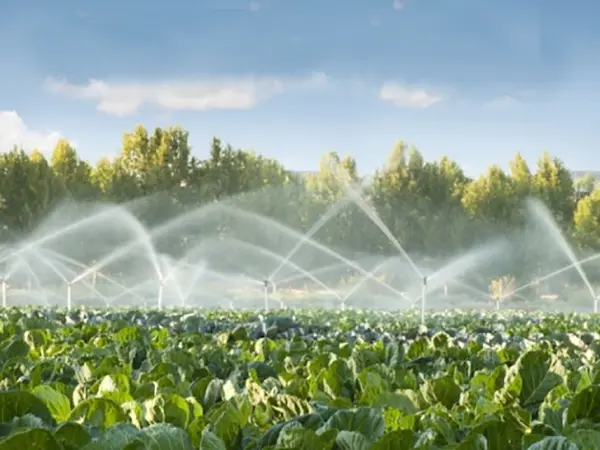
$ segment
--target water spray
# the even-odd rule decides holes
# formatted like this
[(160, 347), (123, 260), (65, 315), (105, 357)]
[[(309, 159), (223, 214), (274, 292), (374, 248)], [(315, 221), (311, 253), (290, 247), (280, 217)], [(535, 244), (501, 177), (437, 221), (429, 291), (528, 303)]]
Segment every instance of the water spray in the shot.
[(72, 282), (68, 281), (67, 284), (67, 311), (71, 311), (72, 305)]
[(427, 288), (428, 278), (425, 274), (422, 279), (423, 283), (422, 285), (421, 304), (421, 324), (424, 325), (425, 323), (425, 312), (426, 300)]
[(594, 300), (594, 304), (593, 309), (594, 314), (597, 314), (598, 312), (599, 300), (600, 302), (600, 296), (596, 296)]

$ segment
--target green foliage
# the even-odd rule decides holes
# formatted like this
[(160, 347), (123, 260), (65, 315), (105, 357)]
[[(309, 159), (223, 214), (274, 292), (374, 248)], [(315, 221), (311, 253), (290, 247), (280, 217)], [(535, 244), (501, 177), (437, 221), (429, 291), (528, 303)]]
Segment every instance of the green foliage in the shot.
[[(210, 153), (204, 161), (192, 155), (188, 132), (180, 127), (147, 129), (140, 125), (124, 134), (120, 151), (112, 160), (101, 158), (94, 167), (82, 160), (68, 140), (60, 140), (48, 161), (38, 150), (29, 154), (17, 149), (0, 156), (0, 179), (1, 241), (10, 241), (31, 230), (57, 205), (68, 200), (109, 202), (125, 204), (146, 226), (154, 227), (175, 216), (221, 200), (224, 204), (257, 213), (306, 233), (337, 201), (343, 204), (319, 232), (318, 241), (349, 254), (392, 254), (396, 251), (355, 202), (370, 205), (385, 224), (411, 255), (424, 259), (453, 256), (496, 235), (517, 231), (525, 226), (522, 201), (530, 196), (538, 197), (547, 205), (565, 233), (583, 248), (600, 249), (598, 218), (598, 195), (591, 175), (573, 182), (562, 162), (544, 152), (533, 172), (519, 153), (509, 164), (509, 172), (493, 165), (483, 176), (470, 180), (456, 163), (444, 156), (438, 161), (426, 161), (419, 150), (398, 142), (383, 165), (366, 182), (354, 159), (331, 152), (324, 155), (316, 172), (303, 176), (286, 170), (280, 163), (248, 151), (235, 149), (215, 137), (210, 144)], [(236, 220), (221, 215), (221, 232), (236, 226)], [(348, 184), (352, 191), (362, 193), (362, 199), (348, 199)], [(170, 248), (186, 246), (187, 236), (181, 236)], [(522, 266), (529, 273), (536, 263), (522, 260)]]
[[(269, 338), (255, 338), (252, 313), (214, 311), (205, 313), (142, 311), (89, 311), (68, 313), (75, 323), (65, 326), (65, 312), (54, 310), (39, 314), (33, 329), (25, 319), (37, 311), (7, 310), (0, 312), (0, 343), (4, 349), (0, 380), (0, 449), (113, 450), (238, 450), (319, 449), (330, 450), (443, 450), (600, 449), (600, 344), (597, 339), (600, 323), (596, 317), (577, 315), (455, 315), (443, 313), (432, 316), (426, 326), (420, 326), (417, 313), (392, 316), (365, 312), (338, 313), (321, 311), (295, 312), (300, 328), (318, 326), (321, 334), (276, 332)], [(205, 323), (224, 331), (213, 334), (194, 331)], [(61, 376), (61, 367), (72, 367), (72, 376)], [(385, 330), (374, 334), (353, 324), (363, 324), (372, 330)], [(19, 351), (9, 351), (19, 341)]]

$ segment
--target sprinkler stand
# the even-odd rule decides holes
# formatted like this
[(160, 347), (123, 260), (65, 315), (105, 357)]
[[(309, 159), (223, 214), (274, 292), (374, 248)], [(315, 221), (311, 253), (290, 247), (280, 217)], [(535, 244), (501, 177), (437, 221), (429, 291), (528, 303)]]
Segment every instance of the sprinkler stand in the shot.
[(159, 283), (158, 295), (157, 302), (157, 306), (158, 310), (162, 310), (163, 306), (164, 281), (161, 279)]
[(72, 282), (67, 282), (67, 310), (70, 311), (71, 311), (72, 305)]
[(270, 283), (272, 287), (272, 289), (271, 291), (276, 300), (279, 302), (280, 308), (281, 310), (285, 309), (285, 306), (282, 298), (280, 297), (282, 296), (277, 296), (277, 285), (273, 282), (271, 281)]

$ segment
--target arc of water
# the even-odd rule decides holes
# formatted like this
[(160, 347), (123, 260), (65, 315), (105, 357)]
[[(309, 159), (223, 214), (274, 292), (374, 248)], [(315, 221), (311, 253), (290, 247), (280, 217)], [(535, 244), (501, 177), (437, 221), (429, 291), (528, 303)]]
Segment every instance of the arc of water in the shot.
[[(52, 258), (64, 261), (66, 263), (71, 264), (76, 267), (82, 270), (88, 270), (91, 266), (86, 265), (75, 259), (62, 254), (51, 249), (41, 248), (40, 251), (46, 253), (46, 252), (50, 254)], [(110, 277), (99, 271), (96, 273), (99, 278), (103, 280), (124, 291), (123, 294), (128, 294), (136, 296), (140, 299), (144, 299), (141, 296), (127, 287)], [(72, 280), (71, 282), (73, 283), (77, 281)]]
[(527, 203), (529, 210), (536, 214), (538, 218), (542, 219), (548, 230), (572, 263), (572, 267), (575, 268), (585, 285), (593, 299), (596, 306), (597, 302), (597, 295), (581, 265), (569, 244), (560, 230), (554, 219), (548, 211), (548, 210), (539, 200), (529, 199)]
[[(311, 239), (307, 239), (305, 243), (340, 261), (345, 263), (348, 267), (352, 268), (363, 275), (369, 276), (367, 271), (352, 261), (344, 257), (330, 248), (319, 243)], [(243, 216), (249, 217), (260, 222), (267, 223), (283, 232), (293, 236), (301, 240), (302, 235), (294, 231), (274, 220), (246, 211), (236, 211), (235, 212)], [(372, 281), (377, 283), (396, 295), (401, 295), (401, 293), (388, 284), (377, 278), (371, 276)], [(302, 269), (302, 273), (308, 273)]]
[[(72, 293), (71, 288), (75, 281), (70, 281), (62, 272), (55, 268), (53, 264), (49, 260), (42, 252), (36, 252), (37, 255), (41, 262), (45, 265), (58, 276), (61, 280), (67, 284), (67, 306), (69, 310), (71, 307), (71, 303), (72, 299), (71, 294)], [(95, 294), (104, 301), (107, 307), (111, 306), (107, 301), (105, 297), (94, 287), (84, 282), (85, 287)], [(75, 271), (67, 267), (63, 263), (63, 267), (72, 275), (75, 276)]]
[(86, 217), (81, 220), (61, 228), (60, 229), (32, 241), (26, 242), (10, 252), (8, 255), (4, 256), (0, 259), (0, 264), (13, 257), (45, 243), (53, 240), (68, 233), (80, 228), (84, 228), (88, 225), (110, 214), (117, 212), (123, 213), (129, 222), (127, 223), (136, 222), (138, 226), (137, 228), (141, 227), (143, 229), (142, 225), (127, 211), (118, 206), (111, 206), (93, 215)]
[(367, 203), (363, 198), (362, 195), (353, 188), (350, 183), (346, 183), (346, 188), (350, 195), (361, 209), (389, 240), (405, 259), (417, 276), (423, 279), (425, 276), (405, 250), (399, 241), (391, 232), (372, 208)]
[[(147, 234), (151, 238), (156, 238), (168, 232), (172, 232), (173, 228), (179, 226), (197, 215), (201, 212), (205, 215), (218, 211), (234, 213), (241, 217), (250, 218), (260, 223), (268, 225), (287, 235), (298, 239), (302, 239), (302, 234), (289, 228), (273, 219), (248, 211), (232, 207), (222, 203), (211, 203), (200, 208), (180, 215), (172, 219), (168, 220), (160, 225), (150, 230)], [(326, 246), (308, 238), (304, 243), (344, 263), (365, 276), (368, 272), (358, 265)], [(386, 283), (374, 277), (373, 281), (379, 284), (395, 294), (400, 295), (399, 291), (390, 286)], [(123, 254), (136, 246), (131, 244), (131, 247), (123, 251)], [(133, 244), (140, 240), (138, 238)]]
[(173, 268), (167, 275), (166, 280), (173, 279), (175, 288), (181, 302), (181, 306), (185, 307), (187, 299), (191, 293), (195, 284), (200, 277), (201, 272), (195, 267), (186, 263), (183, 261), (179, 261), (176, 265), (181, 265), (185, 264), (188, 268), (194, 269), (188, 283), (187, 289), (185, 289), (185, 294), (177, 281), (175, 274), (178, 266), (173, 267)]
[[(131, 246), (126, 246), (117, 251), (110, 254), (105, 258), (108, 262), (104, 260), (95, 265), (89, 267), (89, 270), (81, 274), (77, 280), (71, 282), (75, 282), (113, 261), (123, 256), (134, 247), (138, 245), (143, 245), (157, 274), (161, 279), (162, 275), (156, 253), (153, 247), (151, 239), (146, 230), (139, 221), (128, 212), (118, 207), (112, 207), (93, 215), (85, 218), (75, 223), (21, 246), (9, 255), (0, 259), (0, 264), (16, 254), (38, 247), (47, 242), (57, 238), (83, 226), (93, 222), (110, 213), (121, 212), (124, 216), (126, 222), (136, 234), (141, 237), (134, 240), (135, 245)], [(118, 257), (110, 258), (113, 253), (117, 253)]]
[[(233, 238), (230, 238), (229, 240), (240, 246), (249, 248), (273, 259), (281, 261), (284, 258), (279, 255), (268, 250), (250, 243)], [(325, 289), (329, 293), (339, 299), (341, 299), (340, 295), (336, 292), (330, 288), (318, 278), (307, 272), (302, 268), (296, 264), (291, 261), (287, 261), (287, 265), (296, 270), (304, 273), (313, 281)]]
[(55, 268), (53, 264), (49, 262), (47, 258), (41, 254), (36, 255), (42, 263), (58, 276), (61, 280), (67, 284), (67, 310), (70, 311), (72, 306), (71, 289), (71, 284), (63, 273), (56, 268)]
[[(231, 283), (231, 279), (227, 275), (217, 272), (215, 272), (205, 267), (204, 268), (201, 274), (200, 271), (194, 270), (194, 275), (192, 284), (190, 287), (190, 292), (192, 288), (196, 281), (200, 279), (202, 274), (210, 274), (214, 276), (220, 280), (224, 281), (229, 284)], [(244, 281), (257, 286), (262, 286), (263, 282), (248, 276), (243, 272), (242, 277)], [(198, 269), (193, 265), (184, 260), (180, 260), (176, 266), (184, 266), (193, 269)], [(211, 244), (214, 244), (214, 242), (206, 240), (208, 241), (201, 243), (203, 246)]]
[(346, 194), (342, 199), (338, 200), (335, 204), (331, 206), (325, 214), (321, 216), (319, 220), (313, 224), (313, 225), (295, 245), (288, 253), (277, 267), (272, 272), (267, 278), (268, 280), (273, 281), (275, 277), (285, 265), (286, 262), (293, 257), (304, 244), (306, 240), (312, 238), (316, 232), (320, 229), (331, 219), (337, 215), (340, 210), (350, 202), (350, 200)]
[(151, 262), (155, 270), (159, 280), (163, 279), (162, 271), (148, 233), (144, 229), (144, 234), (141, 239), (136, 239), (132, 241), (127, 245), (107, 255), (98, 262), (82, 272), (73, 282), (76, 282), (83, 278), (117, 260), (124, 256), (137, 246), (142, 245), (146, 248), (150, 256)]
[(117, 294), (107, 298), (107, 302), (112, 305), (119, 299), (125, 295), (129, 294), (130, 292), (135, 294), (136, 297), (143, 302), (144, 302), (148, 299), (141, 294), (137, 293), (136, 289), (138, 289), (143, 286), (149, 284), (151, 280), (147, 280), (141, 282), (130, 288), (129, 287), (129, 291), (123, 291)]
[[(202, 273), (196, 271), (189, 286), (187, 290), (187, 296), (189, 296), (194, 288), (195, 284), (202, 278)], [(253, 278), (249, 278), (244, 276), (244, 280), (256, 285), (260, 285), (260, 281), (256, 280)], [(219, 273), (214, 273), (217, 277), (225, 281), (229, 281), (226, 276)], [(233, 300), (230, 299), (232, 306), (233, 308)]]
[(172, 284), (180, 301), (180, 305), (183, 309), (185, 306), (186, 300), (180, 287), (175, 275), (177, 270), (177, 263), (174, 265), (169, 267), (164, 277), (163, 282), (166, 283), (172, 280)]
[(503, 295), (502, 299), (512, 296), (517, 293), (532, 286), (538, 282), (544, 281), (552, 278), (571, 269), (575, 268), (576, 265), (580, 265), (589, 262), (593, 261), (600, 258), (600, 253), (592, 255), (583, 259), (565, 266), (544, 276), (536, 278), (536, 280), (519, 287)]
[[(345, 305), (347, 301), (365, 282), (369, 280), (368, 276), (363, 276), (351, 289), (342, 299), (342, 309), (345, 309)], [(395, 258), (391, 258), (384, 261), (373, 268), (369, 273), (373, 278), (377, 272), (395, 260)], [(402, 298), (410, 302), (410, 300), (404, 293), (400, 293)]]
[[(18, 259), (21, 263), (26, 265), (30, 275), (31, 275), (39, 289), (43, 292), (42, 284), (41, 283), (38, 276), (37, 275), (31, 266), (28, 261), (21, 256), (17, 256)], [(45, 306), (50, 306), (50, 303), (48, 301), (47, 295), (44, 291), (44, 296), (42, 300)], [(9, 277), (5, 277), (4, 281), (8, 281)]]
[[(341, 262), (337, 262), (332, 264), (326, 265), (310, 271), (309, 272), (315, 275), (348, 267), (347, 263)], [(279, 286), (306, 278), (307, 278), (305, 274), (299, 273), (300, 274), (295, 274), (276, 281)]]
[(472, 249), (458, 257), (428, 276), (430, 283), (430, 288), (436, 287), (440, 287), (448, 281), (458, 276), (461, 276), (473, 267), (483, 262), (484, 256), (489, 257), (494, 256), (503, 250), (505, 243), (504, 239), (499, 239), (490, 242), (483, 246)]

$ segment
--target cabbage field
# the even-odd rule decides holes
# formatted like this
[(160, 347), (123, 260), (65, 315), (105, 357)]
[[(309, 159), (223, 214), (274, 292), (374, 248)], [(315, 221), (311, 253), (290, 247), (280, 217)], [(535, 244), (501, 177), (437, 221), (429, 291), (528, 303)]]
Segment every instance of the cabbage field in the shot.
[(414, 449), (493, 450), (531, 449), (600, 450), (600, 320), (592, 315), (448, 312), (430, 315), (427, 328), (419, 325), (417, 313), (308, 311), (280, 312), (263, 317), (255, 313), (231, 311), (199, 311), (85, 310), (68, 312), (54, 309), (12, 309), (1, 310), (0, 450), (145, 450), (237, 449), (360, 450), (410, 450)]

